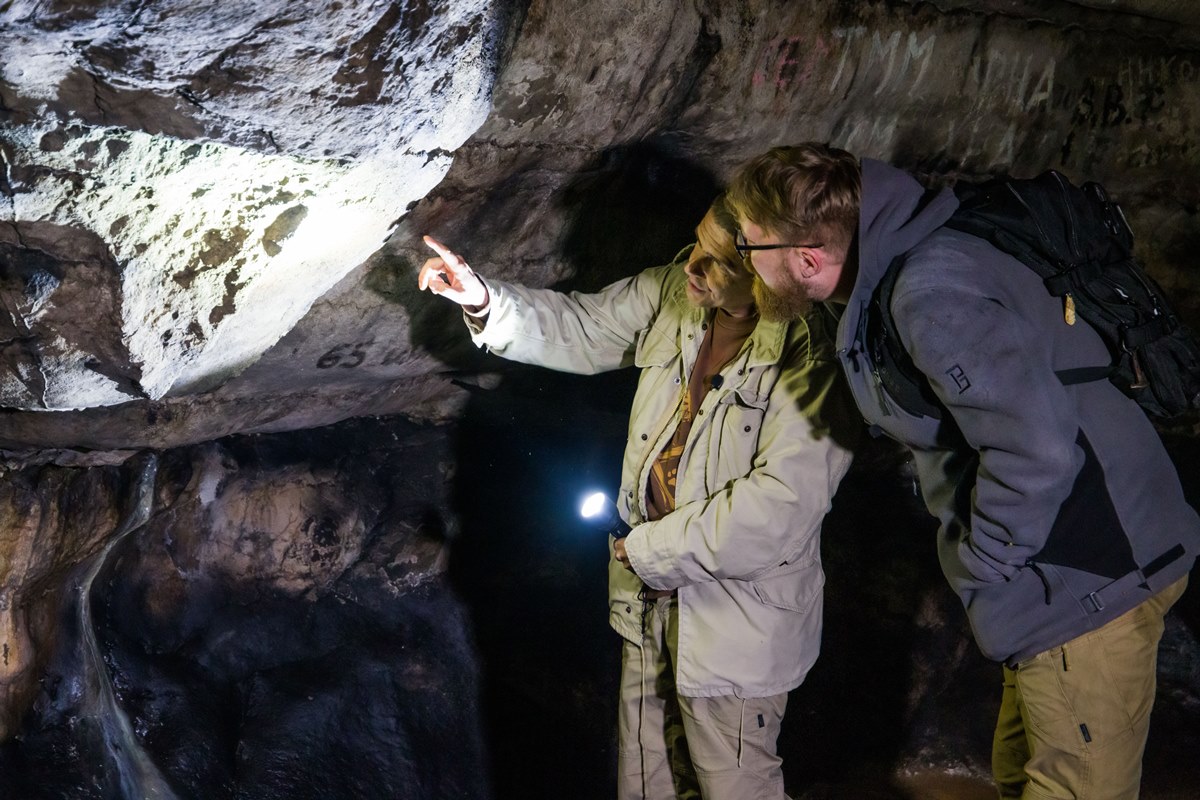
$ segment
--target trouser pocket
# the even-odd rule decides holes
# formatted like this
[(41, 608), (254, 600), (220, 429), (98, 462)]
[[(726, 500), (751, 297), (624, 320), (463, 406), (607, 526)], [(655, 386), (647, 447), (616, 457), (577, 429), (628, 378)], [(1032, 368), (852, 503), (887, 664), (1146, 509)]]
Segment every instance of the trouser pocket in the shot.
[[(1020, 758), (1017, 726), (1023, 725), (1029, 755), (1024, 767), (1027, 781), (1021, 797), (1132, 800), (1138, 796), (1142, 759), (1155, 694), (1157, 649), (1163, 630), (1163, 616), (1187, 583), (1183, 579), (1132, 610), (1092, 632), (1040, 654), (1006, 672), (1006, 700), (997, 729), (997, 739), (1004, 739), (1006, 758)], [(1000, 759), (1005, 769), (997, 771), (998, 783), (1010, 782), (1014, 791), (1018, 785), (1007, 761)], [(1019, 722), (1007, 712), (1019, 708)]]

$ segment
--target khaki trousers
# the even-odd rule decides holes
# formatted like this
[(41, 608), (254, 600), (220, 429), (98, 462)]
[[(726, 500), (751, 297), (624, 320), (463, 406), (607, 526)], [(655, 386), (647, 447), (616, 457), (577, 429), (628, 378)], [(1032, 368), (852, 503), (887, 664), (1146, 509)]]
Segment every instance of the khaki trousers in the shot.
[(1157, 649), (1164, 627), (1164, 616), (1188, 584), (1186, 577), (1106, 625), (1003, 671), (1003, 696), (993, 744), (993, 772), (1000, 797), (1027, 800), (1136, 800), (1139, 794), (1142, 760), (1156, 688)]
[(784, 800), (782, 761), (776, 754), (776, 743), (787, 700), (787, 693), (765, 698), (711, 697), (686, 697), (678, 695), (673, 679), (678, 637), (678, 605), (674, 597), (651, 601), (644, 616), (642, 645), (624, 641), (618, 716), (618, 800), (681, 800), (700, 797), (704, 800)]

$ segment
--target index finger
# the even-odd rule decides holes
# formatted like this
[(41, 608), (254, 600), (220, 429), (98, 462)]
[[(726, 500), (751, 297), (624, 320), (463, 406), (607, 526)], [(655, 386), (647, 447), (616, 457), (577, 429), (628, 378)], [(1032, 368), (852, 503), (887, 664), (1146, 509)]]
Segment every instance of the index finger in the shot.
[(422, 237), (425, 244), (437, 253), (444, 261), (453, 266), (457, 266), (462, 263), (461, 259), (452, 251), (430, 236), (426, 235)]

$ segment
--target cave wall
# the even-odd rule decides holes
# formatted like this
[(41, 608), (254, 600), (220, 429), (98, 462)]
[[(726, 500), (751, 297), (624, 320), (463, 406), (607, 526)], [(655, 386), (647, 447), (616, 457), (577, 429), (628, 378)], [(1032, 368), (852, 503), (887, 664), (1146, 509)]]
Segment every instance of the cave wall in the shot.
[[(417, 295), (410, 277), (427, 254), (418, 235), (437, 233), (492, 275), (538, 284), (595, 285), (667, 258), (684, 239), (711, 192), (742, 160), (776, 143), (817, 138), (915, 170), (932, 182), (1056, 168), (1079, 180), (1100, 179), (1126, 207), (1147, 266), (1193, 325), (1200, 311), (1200, 288), (1188, 262), (1197, 242), (1197, 22), (1189, 3), (957, 2), (688, 2), (637, 8), (616, 2), (230, 3), (217, 15), (191, 3), (7, 4), (0, 14), (6, 68), (0, 76), (0, 147), (5, 163), (0, 219), (5, 268), (4, 406), (16, 410), (60, 408), (61, 413), (6, 413), (0, 449), (162, 447), (208, 440), (230, 433), (304, 428), (362, 414), (405, 412), (431, 419), (452, 418), (465, 398), (438, 375), (447, 366), (475, 369), (446, 313)], [(186, 29), (178, 54), (167, 46)]]
[[(85, 469), (52, 466), (22, 471), (0, 485), (5, 533), (18, 534), (27, 557), (28, 594), (6, 598), (21, 611), (15, 626), (29, 637), (6, 637), (0, 780), (0, 795), (10, 799), (119, 798), (488, 797), (480, 714), (479, 680), (470, 619), (446, 575), (455, 530), (449, 508), (455, 457), (453, 430), (390, 418), (271, 437), (239, 437), (135, 458), (123, 466)], [(105, 702), (104, 682), (110, 681), (125, 721)], [(144, 508), (136, 527), (126, 523), (139, 500)], [(83, 629), (90, 619), (97, 645), (91, 651)], [(46, 543), (56, 538), (72, 543), (71, 553)], [(155, 472), (137, 494), (148, 463)]]
[[(324, 2), (6, 3), (0, 11), (5, 56), (0, 93), (6, 118), (1, 146), (5, 165), (3, 246), (13, 339), (20, 340), (0, 383), (0, 403), (9, 408), (60, 410), (109, 406), (130, 400), (204, 391), (245, 368), (301, 318), (313, 301), (378, 247), (394, 220), (442, 179), (454, 151), (486, 116), (506, 14), (500, 3), (480, 1), (440, 5)], [(103, 324), (84, 325), (97, 284), (117, 300)], [(73, 239), (85, 231), (98, 239), (87, 258)]]
[[(742, 160), (776, 144), (816, 138), (911, 169), (931, 184), (1055, 168), (1078, 180), (1100, 179), (1125, 206), (1146, 264), (1193, 328), (1200, 323), (1200, 276), (1192, 266), (1200, 239), (1200, 8), (1177, 0), (859, 0), (702, 0), (637, 5), (609, 0), (90, 2), (13, 0), (0, 5), (0, 595), (0, 735), (34, 743), (5, 751), (0, 762), (45, 777), (58, 773), (51, 754), (103, 735), (74, 723), (78, 661), (73, 587), (126, 519), (137, 466), (148, 450), (160, 460), (155, 516), (111, 557), (99, 595), (100, 631), (142, 740), (176, 785), (281, 798), (292, 785), (253, 777), (259, 758), (287, 773), (290, 751), (327, 766), (374, 741), (380, 753), (408, 746), (374, 726), (405, 703), (383, 704), (350, 746), (331, 736), (269, 749), (270, 726), (240, 740), (228, 715), (209, 716), (180, 750), (161, 738), (194, 711), (179, 697), (208, 690), (256, 720), (286, 708), (304, 680), (322, 681), (359, 657), (402, 687), (411, 675), (394, 642), (434, 652), (419, 689), (449, 697), (452, 680), (469, 687), (481, 658), (483, 707), (456, 698), (452, 722), (427, 734), (467, 741), (464, 764), (526, 763), (545, 731), (510, 721), (530, 709), (581, 734), (553, 745), (563, 765), (528, 796), (553, 796), (581, 774), (601, 786), (608, 773), (612, 642), (598, 617), (596, 545), (556, 536), (572, 524), (551, 507), (563, 473), (602, 474), (622, 440), (629, 376), (578, 384), (511, 367), (472, 349), (454, 310), (414, 289), (426, 232), (452, 245), (484, 274), (540, 286), (590, 289), (673, 256), (716, 191)], [(797, 697), (785, 742), (823, 754), (822, 765), (795, 763), (789, 784), (810, 788), (904, 765), (983, 775), (991, 686), (929, 561), (901, 563), (890, 549), (850, 548), (881, 522), (842, 509), (829, 537), (831, 654)], [(872, 698), (888, 724), (879, 748), (839, 762), (853, 731), (809, 732), (830, 725), (852, 676), (863, 625), (894, 651), (874, 655), (896, 672)], [(1167, 716), (1180, 743), (1195, 742), (1198, 674), (1193, 621), (1173, 626)], [(248, 644), (226, 660), (215, 657), (217, 635), (263, 640), (265, 650), (354, 653), (291, 673)], [(528, 631), (515, 651), (506, 633), (539, 617), (571, 646), (557, 646)], [(564, 439), (581, 451), (551, 474), (527, 468)], [(384, 634), (343, 640), (326, 632), (352, 618), (380, 622)], [(497, 450), (437, 449), (457, 424)], [(926, 542), (927, 520), (906, 506), (895, 535)], [(863, 493), (893, 484), (897, 465), (862, 467)], [(1190, 419), (1178, 428), (1181, 470), (1195, 458)], [(885, 597), (845, 588), (893, 574)], [(983, 723), (950, 735), (955, 704)], [(213, 742), (247, 742), (244, 760), (210, 751)], [(401, 768), (397, 797), (427, 779)], [(421, 634), (383, 619), (391, 613), (427, 626)], [(520, 781), (492, 769), (500, 797)], [(520, 545), (498, 546), (484, 534), (497, 527)], [(283, 622), (290, 615), (313, 621), (293, 637)], [(370, 585), (371, 603), (354, 599), (350, 585)], [(428, 504), (388, 499), (425, 493)]]
[[(1013, 3), (804, 3), (671, 4), (671, 14), (628, 16), (624, 7), (587, 4), (593, 35), (572, 39), (567, 29), (584, 11), (533, 5), (497, 88), (492, 115), (460, 151), (446, 180), (402, 222), (388, 249), (418, 257), (411, 235), (424, 228), (479, 251), (475, 259), (499, 276), (527, 278), (538, 267), (548, 283), (582, 272), (597, 281), (664, 257), (678, 239), (656, 244), (648, 231), (662, 223), (661, 194), (638, 198), (633, 186), (607, 194), (598, 184), (619, 183), (623, 169), (662, 183), (681, 181), (681, 164), (721, 182), (744, 159), (778, 143), (816, 138), (915, 170), (933, 181), (1004, 173), (1031, 175), (1053, 166), (1078, 179), (1100, 179), (1126, 205), (1149, 269), (1169, 287), (1187, 316), (1196, 317), (1196, 277), (1188, 267), (1195, 235), (1197, 153), (1192, 142), (1199, 95), (1195, 45), (1139, 30), (1135, 19), (1113, 13), (1096, 20), (1071, 3), (1043, 3), (1028, 17), (1012, 13)], [(579, 219), (581, 207), (612, 219), (609, 223)], [(573, 235), (581, 225), (593, 227), (585, 249)], [(550, 56), (540, 48), (542, 40), (567, 43)], [(503, 190), (479, 192), (480, 183)], [(695, 214), (677, 199), (673, 207)], [(633, 205), (627, 213), (607, 206)]]

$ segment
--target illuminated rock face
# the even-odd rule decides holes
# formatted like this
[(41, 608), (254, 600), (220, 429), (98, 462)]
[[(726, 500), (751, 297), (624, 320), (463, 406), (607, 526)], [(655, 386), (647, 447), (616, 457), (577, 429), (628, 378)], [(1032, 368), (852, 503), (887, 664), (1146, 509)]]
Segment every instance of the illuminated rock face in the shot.
[[(296, 323), (316, 299), (379, 247), (394, 220), (443, 178), (455, 150), (486, 117), (505, 18), (497, 3), (462, 1), (433, 10), (382, 3), (183, 2), (93, 5), (10, 3), (0, 10), (5, 171), (2, 243), (15, 268), (6, 277), (9, 312), (21, 343), (0, 383), (0, 406), (25, 409), (87, 408), (208, 389), (241, 371)], [(104, 323), (87, 343), (54, 336), (54, 315), (84, 320), (95, 312), (87, 292), (72, 292), (75, 282), (107, 295)], [(75, 240), (89, 234), (104, 263), (78, 264)], [(62, 262), (44, 270), (35, 265), (47, 260)]]

